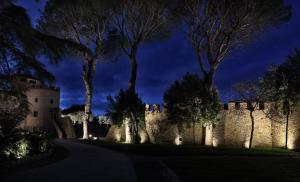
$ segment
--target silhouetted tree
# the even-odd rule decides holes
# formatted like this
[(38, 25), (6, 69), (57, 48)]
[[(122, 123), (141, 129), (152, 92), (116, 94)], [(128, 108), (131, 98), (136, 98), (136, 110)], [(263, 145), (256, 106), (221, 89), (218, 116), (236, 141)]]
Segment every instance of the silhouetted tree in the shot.
[(62, 112), (61, 113), (66, 115), (72, 113), (80, 111), (84, 111), (85, 109), (85, 105), (79, 105), (75, 104), (70, 107), (66, 109), (62, 110)]
[(243, 45), (258, 36), (260, 32), (271, 25), (277, 25), (288, 20), (291, 14), (290, 7), (284, 4), (283, 0), (221, 0), (185, 0), (184, 14), (188, 37), (197, 55), (197, 58), (205, 84), (209, 89), (213, 89), (213, 81), (218, 67), (227, 55), (234, 51), (234, 49)]
[(127, 119), (129, 126), (130, 130), (130, 134), (132, 135), (134, 140), (132, 141), (135, 143), (139, 143), (139, 136), (138, 134), (139, 128), (144, 126), (145, 120), (145, 105), (136, 93), (129, 91), (125, 91), (121, 90), (118, 95), (114, 98), (110, 96), (107, 97), (108, 102), (107, 115), (111, 120), (114, 124), (122, 125)]
[(15, 85), (11, 82), (6, 79), (1, 79), (0, 77), (0, 139), (2, 135), (4, 137), (10, 135), (16, 128), (20, 123), (20, 122), (24, 120), (29, 112), (28, 107), (27, 97), (24, 95), (23, 91), (18, 88), (15, 87), (18, 85)]
[(15, 82), (14, 75), (20, 73), (24, 73), (38, 77), (44, 81), (46, 80), (51, 82), (55, 80), (54, 76), (45, 69), (43, 64), (39, 62), (38, 58), (41, 54), (47, 57), (53, 62), (64, 56), (69, 47), (81, 47), (71, 42), (66, 41), (47, 35), (41, 33), (32, 27), (30, 19), (27, 14), (25, 9), (15, 4), (15, 1), (9, 0), (0, 0), (0, 20), (1, 24), (0, 29), (0, 125), (2, 134), (7, 134), (14, 130), (22, 120), (24, 120), (28, 113), (29, 113), (27, 100), (24, 88), (22, 88)]
[(149, 1), (133, 0), (124, 0), (117, 3), (118, 5), (114, 10), (114, 23), (120, 35), (121, 39), (121, 47), (126, 56), (129, 58), (131, 65), (131, 73), (130, 77), (128, 90), (135, 92), (136, 82), (138, 63), (137, 58), (137, 54), (138, 50), (143, 43), (150, 40), (159, 39), (164, 38), (169, 33), (168, 29), (171, 24), (170, 18), (172, 9), (172, 1), (166, 0), (153, 0)]
[(286, 61), (282, 64), (278, 66), (273, 66), (266, 74), (263, 78), (262, 87), (265, 98), (273, 103), (272, 111), (268, 113), (271, 118), (279, 116), (279, 117), (284, 116), (286, 121), (286, 133), (285, 148), (289, 147), (288, 146), (288, 136), (289, 118), (291, 113), (295, 107), (299, 104), (300, 98), (300, 51), (296, 50), (295, 54), (289, 56)]
[(32, 27), (30, 19), (27, 14), (25, 9), (21, 7), (16, 5), (9, 0), (4, 0), (0, 2), (0, 20), (1, 24), (0, 29), (0, 74), (7, 76), (12, 75), (16, 73), (26, 73), (33, 74), (38, 77), (42, 79), (46, 79), (49, 81), (53, 81), (56, 79), (45, 69), (43, 64), (39, 62), (38, 57), (39, 55), (43, 55), (51, 59), (51, 61), (55, 61), (59, 58), (63, 56), (68, 49), (68, 46), (76, 46), (70, 42), (61, 40), (41, 33), (36, 30)]
[(195, 143), (195, 123), (200, 123), (204, 125), (215, 123), (217, 120), (217, 116), (221, 108), (220, 105), (218, 94), (216, 90), (211, 91), (206, 88), (203, 81), (199, 79), (197, 75), (186, 74), (181, 81), (177, 81), (168, 89), (164, 95), (165, 106), (167, 110), (168, 116), (170, 120), (180, 125), (184, 122), (191, 122), (193, 125), (194, 141)]
[(77, 50), (77, 55), (81, 57), (82, 63), (82, 75), (86, 92), (86, 100), (85, 107), (86, 119), (83, 125), (83, 139), (88, 139), (88, 127), (87, 123), (92, 119), (92, 114), (91, 110), (92, 106), (93, 88), (93, 80), (96, 68), (96, 64), (100, 61), (104, 61), (111, 57), (114, 50), (114, 40), (116, 37), (113, 32), (109, 21), (111, 17), (111, 12), (109, 6), (110, 1), (68, 0), (63, 1), (57, 0), (51, 0), (47, 2), (45, 9), (39, 22), (39, 30), (62, 39), (71, 41), (80, 45), (85, 49)]

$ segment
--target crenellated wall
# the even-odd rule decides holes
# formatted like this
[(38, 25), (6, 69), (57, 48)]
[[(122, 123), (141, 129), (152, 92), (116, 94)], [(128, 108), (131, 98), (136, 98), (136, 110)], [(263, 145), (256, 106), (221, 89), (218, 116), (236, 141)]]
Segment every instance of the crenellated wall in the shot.
[[(247, 103), (240, 103), (240, 108), (236, 108), (236, 103), (228, 103), (228, 109), (222, 110), (220, 114), (221, 118), (220, 122), (213, 128), (214, 138), (214, 146), (221, 146), (244, 147), (248, 147), (249, 145), (251, 129), (251, 123), (250, 112), (247, 108)], [(286, 138), (286, 119), (283, 117), (274, 117), (270, 118), (268, 114), (270, 110), (271, 105), (267, 103), (263, 108), (256, 108), (253, 113), (254, 121), (253, 147), (284, 147)], [(290, 149), (299, 148), (300, 146), (299, 140), (300, 136), (300, 116), (299, 114), (300, 108), (296, 108), (291, 114), (289, 121), (288, 134), (288, 148)]]
[[(198, 144), (202, 144), (202, 139), (204, 136), (206, 145), (220, 146), (237, 147), (245, 148), (249, 146), (251, 127), (251, 123), (250, 112), (247, 108), (247, 103), (239, 103), (231, 102), (219, 113), (220, 120), (217, 124), (207, 126), (204, 133), (203, 128), (200, 124), (196, 124), (194, 128), (191, 123), (183, 122), (181, 126), (173, 123), (168, 119), (166, 110), (161, 111), (158, 104), (151, 107), (147, 104), (145, 114), (146, 118), (145, 129), (141, 129), (141, 133), (147, 138), (143, 142), (160, 143), (189, 144), (195, 143)], [(266, 116), (270, 108), (270, 104), (265, 104), (259, 107), (258, 105), (253, 113), (254, 119), (254, 133), (252, 147), (285, 147), (285, 136), (286, 122), (285, 118), (271, 118)], [(289, 120), (288, 137), (288, 148), (292, 149), (296, 148), (300, 148), (300, 109), (298, 106), (292, 113)], [(107, 140), (113, 140), (122, 142), (126, 141), (126, 131), (125, 126), (118, 127), (112, 126), (107, 136)]]

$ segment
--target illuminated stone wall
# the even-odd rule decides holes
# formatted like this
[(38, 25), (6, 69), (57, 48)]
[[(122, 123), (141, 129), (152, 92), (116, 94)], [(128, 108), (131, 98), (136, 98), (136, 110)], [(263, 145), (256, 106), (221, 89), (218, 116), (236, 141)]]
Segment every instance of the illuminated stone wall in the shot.
[[(21, 123), (21, 128), (31, 130), (37, 129), (40, 130), (47, 130), (53, 127), (53, 122), (52, 124), (53, 119), (56, 119), (53, 117), (58, 117), (59, 106), (60, 102), (60, 94), (59, 90), (44, 88), (32, 88), (28, 90), (27, 90), (26, 94), (29, 104), (29, 108), (30, 112), (27, 116), (25, 120)], [(56, 115), (58, 116), (54, 116), (54, 114)]]
[[(251, 128), (251, 122), (250, 113), (247, 109), (247, 103), (239, 103), (240, 107), (238, 110), (235, 106), (235, 103), (228, 103), (228, 110), (224, 110), (220, 112), (221, 117), (221, 121), (213, 128), (214, 134), (214, 146), (221, 146), (244, 147), (248, 147), (250, 138)], [(253, 147), (285, 147), (286, 133), (285, 134), (286, 127), (286, 122), (285, 118), (274, 118), (270, 119), (266, 114), (269, 110), (271, 106), (269, 104), (265, 104), (264, 110), (257, 109), (253, 112), (254, 120), (254, 126)], [(300, 144), (299, 140), (300, 136), (299, 129), (300, 131), (300, 108), (298, 107), (293, 112), (290, 118), (288, 132), (288, 149), (300, 148)]]
[(57, 119), (57, 124), (58, 124), (65, 135), (64, 137), (67, 138), (71, 139), (76, 138), (76, 134), (73, 126), (72, 121), (70, 118), (71, 117), (61, 117), (58, 121)]
[[(228, 103), (228, 109), (220, 111), (220, 121), (212, 126), (206, 127), (206, 134), (205, 141), (206, 145), (221, 146), (238, 147), (243, 148), (248, 147), (250, 138), (251, 126), (251, 120), (249, 111), (246, 103), (239, 103), (239, 108), (236, 108), (236, 103)], [(202, 134), (202, 126), (196, 123), (194, 131), (191, 123), (183, 123), (181, 127), (172, 123), (168, 118), (165, 110), (161, 111), (157, 105), (151, 107), (147, 104), (146, 111), (146, 120), (144, 132), (144, 137), (148, 137), (148, 141), (152, 143), (173, 143), (178, 145), (181, 144), (193, 144), (191, 143), (201, 144), (203, 135)], [(257, 109), (253, 112), (254, 120), (254, 133), (252, 147), (285, 147), (285, 129), (286, 123), (284, 118), (274, 120), (267, 117), (266, 113), (268, 112), (269, 104), (264, 104), (264, 110)], [(300, 108), (298, 107), (291, 115), (289, 124), (288, 143), (288, 148), (292, 149), (296, 148), (300, 148)], [(122, 132), (120, 141), (126, 141), (126, 136), (125, 127), (117, 128), (113, 125), (107, 137), (107, 140), (116, 141), (116, 132)]]
[[(228, 110), (223, 110), (221, 113), (221, 121), (215, 126), (214, 131), (215, 129), (214, 136), (215, 134), (214, 140), (218, 140), (217, 145), (213, 145), (216, 146), (223, 145), (227, 146), (240, 147), (245, 147), (249, 146), (250, 137), (251, 129), (251, 123), (250, 112), (246, 109), (247, 105), (246, 103), (240, 103), (240, 108), (238, 109), (235, 108), (235, 103), (228, 103)], [(272, 133), (271, 120), (267, 118), (263, 111), (259, 110), (255, 110), (253, 113), (254, 119), (254, 129), (253, 142), (252, 147), (272, 147)]]
[(292, 113), (291, 118), (289, 124), (289, 129), (288, 144), (288, 148), (293, 149), (297, 148), (298, 150), (300, 147), (300, 106), (298, 106)]
[[(196, 124), (194, 129), (192, 124), (187, 123), (183, 123), (182, 127), (177, 125), (178, 124), (173, 124), (169, 121), (167, 116), (166, 111), (161, 111), (157, 105), (153, 105), (150, 110), (150, 106), (148, 104), (148, 109), (145, 114), (145, 128), (140, 128), (139, 132), (141, 139), (141, 143), (145, 143), (148, 142), (156, 144), (169, 143), (173, 143), (179, 145), (184, 143), (188, 143), (192, 144), (193, 143), (200, 144), (202, 140), (202, 125)], [(129, 131), (126, 123), (119, 127), (112, 125), (105, 139), (107, 141), (116, 141), (124, 143), (130, 143), (130, 134), (127, 132)]]
[(119, 143), (121, 142), (125, 142), (126, 138), (125, 133), (125, 128), (122, 124), (122, 126), (112, 125), (109, 130), (105, 138), (106, 141), (111, 142), (115, 142)]

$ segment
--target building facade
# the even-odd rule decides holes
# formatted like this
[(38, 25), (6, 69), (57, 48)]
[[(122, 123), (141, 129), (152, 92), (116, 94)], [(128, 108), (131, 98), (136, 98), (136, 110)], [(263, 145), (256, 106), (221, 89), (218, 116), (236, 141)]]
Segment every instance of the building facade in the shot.
[(25, 120), (20, 123), (20, 128), (32, 131), (48, 131), (53, 129), (53, 121), (58, 121), (59, 119), (60, 92), (60, 89), (55, 87), (49, 86), (44, 83), (40, 80), (36, 79), (32, 77), (24, 76), (15, 76), (16, 81), (20, 86), (26, 90), (26, 95), (28, 100), (29, 106), (29, 111), (30, 111)]

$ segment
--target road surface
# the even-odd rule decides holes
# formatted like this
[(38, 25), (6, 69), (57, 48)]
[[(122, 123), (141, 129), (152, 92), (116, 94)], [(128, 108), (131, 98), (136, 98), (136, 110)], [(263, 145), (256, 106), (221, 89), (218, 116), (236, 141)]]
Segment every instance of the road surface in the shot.
[(21, 182), (25, 181), (34, 182), (90, 182), (136, 182), (137, 180), (134, 168), (129, 158), (125, 155), (106, 149), (89, 145), (82, 144), (70, 141), (64, 140), (56, 140), (55, 143), (61, 145), (70, 151), (70, 155), (65, 159), (39, 168), (35, 168), (14, 173), (5, 174), (1, 174), (0, 181), (5, 182)]

